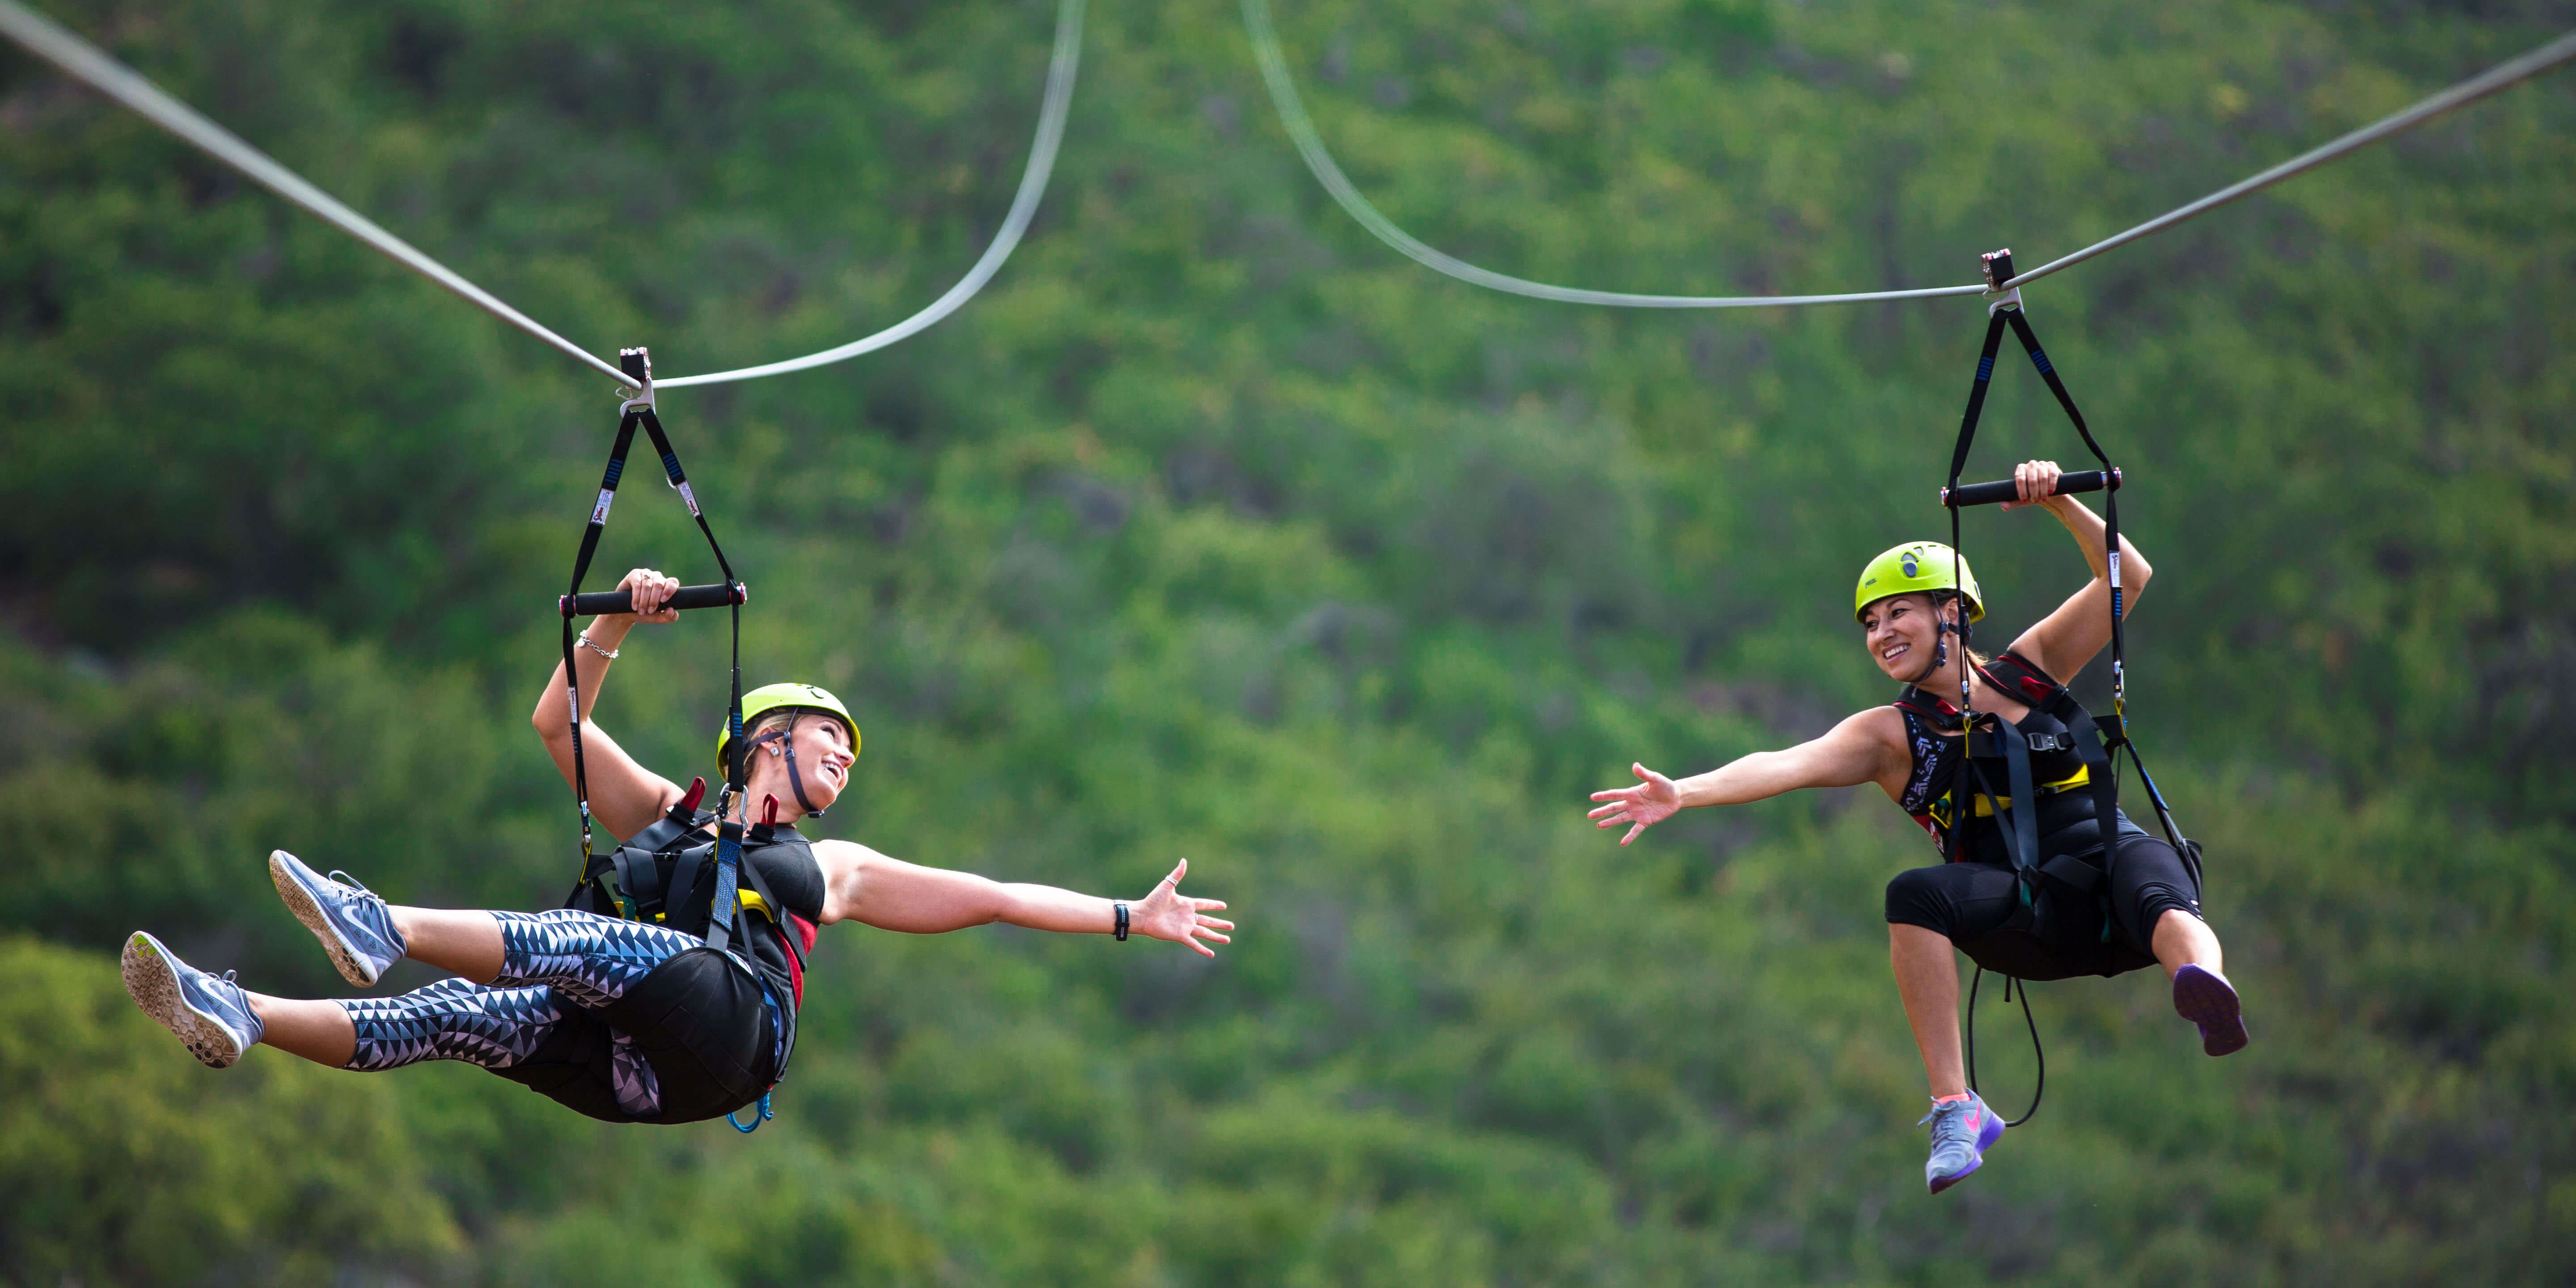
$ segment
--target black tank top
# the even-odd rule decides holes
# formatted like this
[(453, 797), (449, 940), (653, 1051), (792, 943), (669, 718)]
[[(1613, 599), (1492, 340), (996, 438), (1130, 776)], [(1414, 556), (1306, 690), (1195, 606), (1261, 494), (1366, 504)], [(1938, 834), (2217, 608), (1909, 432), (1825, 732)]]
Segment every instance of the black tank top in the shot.
[[(2007, 763), (2001, 755), (1975, 757), (1970, 789), (1973, 817), (1954, 854), (1949, 844), (1954, 786), (1971, 763), (1957, 706), (1911, 685), (1895, 705), (1904, 722), (1910, 761), (1908, 779), (1898, 804), (1925, 829), (1945, 854), (1959, 860), (2010, 864), (2010, 855), (1995, 814), (2012, 806)], [(2069, 854), (2097, 843), (2100, 824), (2090, 794), (2073, 791), (2089, 783), (2089, 774), (2074, 746), (2075, 732), (2033, 705), (2021, 720), (2005, 727), (2031, 745), (2030, 769), (2038, 801), (2038, 831), (2044, 851)], [(2024, 660), (2007, 653), (2018, 666), (2045, 680), (2054, 681)]]
[[(782, 936), (796, 935), (802, 948), (810, 951), (815, 940), (825, 898), (825, 881), (810, 842), (791, 825), (777, 827), (767, 841), (761, 841), (757, 827), (745, 840), (742, 862), (756, 871), (763, 882), (785, 907), (786, 916), (768, 915), (776, 934), (765, 934), (756, 929), (749, 939), (755, 960), (789, 982), (793, 1004), (801, 1007), (804, 972), (798, 953), (790, 951)], [(747, 879), (737, 892), (741, 902), (756, 909), (763, 903)]]
[(786, 906), (786, 910), (811, 923), (819, 923), (825, 898), (825, 882), (810, 842), (791, 825), (779, 827), (771, 844), (745, 847), (746, 861), (757, 866), (765, 884)]

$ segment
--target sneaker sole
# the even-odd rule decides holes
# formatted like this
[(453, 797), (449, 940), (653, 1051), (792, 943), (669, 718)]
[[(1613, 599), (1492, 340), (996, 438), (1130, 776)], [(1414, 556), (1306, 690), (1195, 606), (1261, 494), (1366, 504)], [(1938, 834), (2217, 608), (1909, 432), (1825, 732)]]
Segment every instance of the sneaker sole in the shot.
[(2177, 972), (2172, 983), (2176, 1013), (2200, 1027), (2205, 1053), (2212, 1057), (2221, 1057), (2243, 1049), (2251, 1040), (2242, 1019), (2240, 996), (2222, 978), (2195, 965), (2186, 965)]
[(1930, 1194), (1937, 1195), (1967, 1178), (1982, 1167), (1982, 1156), (1959, 1173), (1933, 1181), (1929, 1185)]
[(137, 931), (129, 939), (122, 954), (121, 967), (126, 990), (143, 1011), (178, 1037), (201, 1062), (214, 1069), (228, 1068), (240, 1059), (244, 1050), (228, 1027), (186, 1004), (172, 955), (150, 934)]
[(363, 988), (375, 986), (378, 978), (365, 959), (343, 939), (324, 912), (315, 896), (293, 872), (294, 858), (283, 851), (272, 851), (269, 864), (274, 886), (290, 913), (319, 940), (338, 972), (351, 984)]

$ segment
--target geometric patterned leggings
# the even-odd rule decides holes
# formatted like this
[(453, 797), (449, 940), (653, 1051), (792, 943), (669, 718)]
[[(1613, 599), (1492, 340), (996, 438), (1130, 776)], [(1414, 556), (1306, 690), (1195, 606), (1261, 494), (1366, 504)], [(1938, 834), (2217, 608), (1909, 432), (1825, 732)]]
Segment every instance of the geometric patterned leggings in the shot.
[[(396, 997), (338, 1000), (356, 1027), (357, 1043), (348, 1070), (378, 1071), (435, 1059), (463, 1060), (490, 1069), (506, 1068), (528, 1057), (567, 1017), (569, 1007), (596, 1008), (615, 1001), (660, 964), (703, 941), (661, 926), (562, 908), (538, 914), (493, 911), (503, 936), (503, 966), (492, 986), (451, 978)], [(621, 1108), (640, 1118), (659, 1113), (660, 1089), (652, 1067), (620, 1032), (612, 1049), (614, 1091)]]

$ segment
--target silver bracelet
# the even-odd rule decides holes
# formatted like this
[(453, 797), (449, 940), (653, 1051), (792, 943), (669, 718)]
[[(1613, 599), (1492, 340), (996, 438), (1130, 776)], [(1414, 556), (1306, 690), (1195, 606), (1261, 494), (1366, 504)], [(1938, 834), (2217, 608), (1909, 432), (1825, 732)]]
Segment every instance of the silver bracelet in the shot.
[(583, 646), (607, 660), (612, 661), (617, 659), (622, 649), (616, 650), (603, 649), (594, 641), (589, 638), (585, 632), (576, 637), (578, 642)]

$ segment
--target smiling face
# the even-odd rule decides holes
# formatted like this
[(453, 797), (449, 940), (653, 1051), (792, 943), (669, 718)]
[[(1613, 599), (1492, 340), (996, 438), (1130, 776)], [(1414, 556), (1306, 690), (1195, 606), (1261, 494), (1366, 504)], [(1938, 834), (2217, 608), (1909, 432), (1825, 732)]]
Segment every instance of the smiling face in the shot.
[[(855, 757), (846, 727), (835, 717), (804, 712), (794, 716), (791, 733), (805, 797), (816, 810), (828, 809), (846, 787)], [(755, 748), (747, 772), (747, 798), (757, 804), (764, 796), (776, 796), (783, 814), (801, 811), (786, 768), (784, 740), (773, 740)], [(759, 806), (755, 804), (751, 820), (760, 820)]]
[(1872, 659), (1888, 677), (1904, 682), (1919, 682), (1938, 650), (1941, 624), (1957, 622), (1958, 602), (1952, 597), (1937, 605), (1927, 593), (1907, 593), (1878, 600), (1864, 607), (1859, 616), (1865, 643)]

